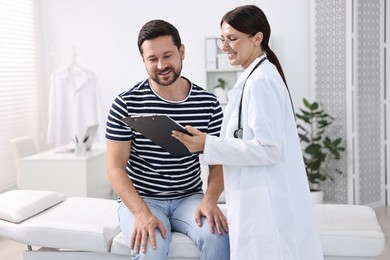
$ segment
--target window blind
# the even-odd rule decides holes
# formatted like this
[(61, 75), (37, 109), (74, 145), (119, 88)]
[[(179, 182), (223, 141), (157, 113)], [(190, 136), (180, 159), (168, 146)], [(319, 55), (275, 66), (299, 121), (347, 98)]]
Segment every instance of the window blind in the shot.
[(37, 73), (35, 19), (34, 4), (34, 0), (0, 0), (0, 167), (0, 191), (12, 188), (16, 185), (17, 173), (10, 143), (10, 139), (24, 135), (29, 135), (38, 140), (40, 129), (38, 78)]

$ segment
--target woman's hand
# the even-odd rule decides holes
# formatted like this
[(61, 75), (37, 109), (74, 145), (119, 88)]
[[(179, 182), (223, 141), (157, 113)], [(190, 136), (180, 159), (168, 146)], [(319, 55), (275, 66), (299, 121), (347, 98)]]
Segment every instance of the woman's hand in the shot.
[(202, 152), (204, 149), (205, 142), (206, 138), (206, 134), (203, 133), (195, 128), (190, 126), (186, 126), (185, 128), (188, 132), (192, 134), (192, 136), (181, 132), (179, 131), (172, 131), (172, 136), (177, 139), (184, 144), (191, 153)]

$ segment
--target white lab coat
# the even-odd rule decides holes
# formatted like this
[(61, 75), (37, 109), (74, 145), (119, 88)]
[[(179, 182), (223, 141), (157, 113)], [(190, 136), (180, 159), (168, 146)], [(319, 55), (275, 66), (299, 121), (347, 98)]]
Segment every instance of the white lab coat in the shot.
[(212, 136), (207, 136), (202, 160), (206, 164), (223, 164), (224, 177), (232, 260), (316, 260), (323, 259), (322, 251), (313, 211), (294, 115), (288, 93), (284, 84), (274, 65), (266, 59), (253, 73), (247, 80), (244, 93), (242, 113), (243, 139), (237, 139), (233, 137), (233, 132), (237, 129), (238, 111), (243, 83), (255, 64), (259, 61), (260, 57), (253, 62), (242, 74), (232, 90), (228, 93), (229, 101), (225, 112), (220, 138)]
[(59, 146), (71, 143), (72, 138), (78, 137), (78, 139), (82, 139), (86, 133), (86, 129), (90, 126), (98, 124), (99, 126), (98, 133), (95, 140), (100, 141), (104, 140), (105, 124), (105, 114), (103, 111), (101, 98), (97, 79), (93, 72), (86, 69), (72, 69), (70, 66), (56, 71), (51, 75), (51, 82), (49, 100), (48, 123), (48, 135), (47, 139), (48, 143), (55, 146)]

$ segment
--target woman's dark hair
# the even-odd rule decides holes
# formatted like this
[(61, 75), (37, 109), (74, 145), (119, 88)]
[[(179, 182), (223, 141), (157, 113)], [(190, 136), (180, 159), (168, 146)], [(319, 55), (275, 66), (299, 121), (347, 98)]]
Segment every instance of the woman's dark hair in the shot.
[(142, 48), (143, 41), (150, 40), (157, 38), (161, 36), (172, 36), (172, 39), (175, 46), (179, 49), (180, 49), (181, 45), (181, 39), (178, 30), (171, 24), (163, 20), (152, 20), (148, 22), (147, 22), (141, 29), (138, 36), (138, 48), (142, 56), (143, 53)]
[(236, 8), (226, 13), (221, 20), (220, 27), (225, 22), (237, 30), (243, 33), (253, 36), (259, 32), (263, 32), (263, 39), (261, 45), (262, 49), (267, 55), (268, 60), (275, 65), (285, 84), (287, 87), (287, 83), (280, 63), (277, 57), (274, 52), (270, 49), (269, 44), (271, 29), (265, 14), (261, 9), (254, 5), (244, 5)]

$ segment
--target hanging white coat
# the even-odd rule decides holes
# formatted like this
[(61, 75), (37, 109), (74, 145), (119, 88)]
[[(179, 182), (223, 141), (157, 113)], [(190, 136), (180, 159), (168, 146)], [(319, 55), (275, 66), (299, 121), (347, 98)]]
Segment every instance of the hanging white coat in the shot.
[(69, 67), (57, 70), (52, 74), (51, 79), (48, 120), (48, 135), (47, 139), (48, 143), (55, 146), (59, 146), (69, 144), (74, 137), (83, 138), (87, 128), (90, 126), (99, 124), (99, 132), (95, 140), (100, 141), (104, 141), (105, 125), (105, 115), (103, 108), (97, 79), (94, 73), (86, 69), (76, 70)]
[(288, 92), (275, 66), (266, 60), (256, 69), (246, 82), (242, 106), (243, 139), (234, 139), (233, 134), (238, 126), (238, 113), (242, 89), (245, 80), (252, 69), (262, 56), (253, 62), (242, 74), (232, 90), (228, 92), (229, 101), (225, 112), (220, 138), (207, 135), (203, 158), (203, 162), (207, 164), (222, 164), (223, 166), (231, 251), (231, 260), (318, 260), (323, 259), (322, 251), (313, 211), (294, 115)]

